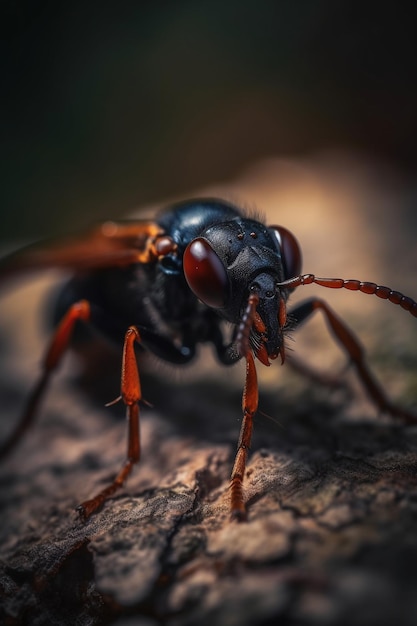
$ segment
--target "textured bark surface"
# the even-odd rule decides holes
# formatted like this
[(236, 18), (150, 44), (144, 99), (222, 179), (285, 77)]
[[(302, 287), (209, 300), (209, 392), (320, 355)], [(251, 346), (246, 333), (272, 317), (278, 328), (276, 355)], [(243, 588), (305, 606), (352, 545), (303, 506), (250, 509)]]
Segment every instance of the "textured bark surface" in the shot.
[[(189, 626), (193, 625), (338, 624), (416, 624), (417, 616), (417, 427), (400, 425), (386, 416), (379, 417), (360, 391), (350, 370), (344, 377), (345, 386), (330, 390), (306, 380), (286, 367), (258, 368), (261, 388), (260, 403), (245, 483), (249, 521), (240, 524), (229, 520), (228, 482), (240, 425), (240, 400), (244, 370), (241, 364), (228, 370), (216, 364), (206, 351), (180, 382), (175, 371), (141, 362), (144, 396), (154, 407), (142, 409), (142, 459), (125, 488), (84, 524), (73, 509), (112, 479), (123, 460), (125, 440), (123, 407), (99, 408), (118, 394), (119, 355), (89, 354), (90, 369), (81, 373), (71, 356), (51, 388), (38, 421), (14, 455), (0, 469), (1, 528), (0, 615), (6, 624), (93, 624)], [(36, 367), (43, 340), (33, 323), (45, 285), (41, 280), (4, 300), (1, 340), (1, 430), (4, 437), (23, 403), (24, 393), (36, 376)], [(369, 334), (373, 365), (388, 388), (406, 405), (417, 399), (417, 367), (416, 332), (403, 311), (377, 301), (353, 320), (359, 335)], [(320, 338), (309, 348), (319, 366), (332, 363), (331, 346)], [(91, 361), (96, 358), (101, 365), (91, 374)], [(359, 278), (373, 279), (365, 267)], [(367, 297), (347, 295), (363, 304)], [(328, 275), (340, 271), (333, 263)], [(384, 318), (381, 307), (392, 307)], [(338, 353), (339, 370), (344, 362)]]

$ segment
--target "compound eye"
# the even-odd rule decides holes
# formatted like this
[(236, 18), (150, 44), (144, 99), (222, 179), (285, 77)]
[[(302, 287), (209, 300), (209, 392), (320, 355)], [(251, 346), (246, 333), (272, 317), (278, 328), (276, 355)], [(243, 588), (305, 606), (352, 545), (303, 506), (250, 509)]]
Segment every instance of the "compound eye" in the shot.
[(189, 286), (195, 295), (205, 304), (213, 308), (220, 308), (224, 306), (226, 301), (228, 289), (228, 278), (224, 265), (209, 243), (205, 239), (199, 238), (195, 238), (187, 247), (184, 253), (183, 264), (185, 277)]
[(302, 256), (300, 247), (298, 242), (294, 235), (287, 229), (281, 226), (270, 226), (269, 229), (278, 242), (281, 252), (281, 257), (284, 271), (285, 279), (288, 279), (300, 275), (302, 267)]

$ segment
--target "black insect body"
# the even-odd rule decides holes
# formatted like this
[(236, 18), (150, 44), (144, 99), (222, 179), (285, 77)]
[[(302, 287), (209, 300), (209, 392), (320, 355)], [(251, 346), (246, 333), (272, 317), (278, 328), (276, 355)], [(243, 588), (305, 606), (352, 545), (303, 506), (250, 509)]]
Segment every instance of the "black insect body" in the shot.
[[(81, 517), (86, 518), (98, 509), (125, 481), (139, 458), (139, 406), (141, 391), (134, 344), (138, 342), (162, 359), (178, 365), (189, 362), (195, 356), (197, 344), (211, 342), (222, 364), (231, 365), (243, 357), (246, 362), (246, 378), (243, 396), (243, 418), (237, 452), (231, 478), (230, 492), (232, 517), (245, 518), (243, 479), (258, 399), (255, 357), (265, 366), (278, 357), (284, 362), (288, 296), (296, 286), (313, 283), (332, 288), (344, 288), (376, 295), (397, 304), (417, 317), (417, 303), (399, 293), (373, 283), (339, 279), (320, 279), (311, 274), (301, 275), (301, 252), (295, 237), (282, 226), (266, 226), (260, 221), (243, 216), (237, 208), (221, 200), (203, 199), (180, 203), (163, 212), (153, 221), (107, 222), (84, 236), (39, 247), (31, 247), (1, 261), (0, 278), (6, 278), (22, 271), (52, 267), (72, 268), (75, 272), (58, 299), (57, 317), (61, 319), (45, 356), (42, 374), (28, 401), (26, 410), (16, 430), (0, 450), (0, 457), (10, 453), (32, 421), (49, 380), (68, 346), (76, 321), (85, 321), (124, 347), (120, 396), (127, 408), (128, 424), (128, 448), (126, 461), (113, 482), (94, 497), (78, 506)], [(291, 312), (291, 328), (295, 329), (318, 308), (324, 313), (335, 337), (347, 352), (369, 394), (378, 407), (405, 421), (415, 422), (417, 418), (413, 413), (393, 405), (367, 368), (361, 346), (353, 334), (322, 299), (312, 298), (296, 306)], [(230, 322), (234, 330), (231, 341), (225, 338), (223, 320)]]

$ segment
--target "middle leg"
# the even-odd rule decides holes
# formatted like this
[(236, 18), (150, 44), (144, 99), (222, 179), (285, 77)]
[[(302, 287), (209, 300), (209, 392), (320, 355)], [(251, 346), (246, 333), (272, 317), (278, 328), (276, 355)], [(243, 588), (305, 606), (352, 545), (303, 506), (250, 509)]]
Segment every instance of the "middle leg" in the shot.
[(135, 342), (140, 343), (140, 335), (137, 327), (131, 326), (127, 331), (125, 336), (123, 352), (121, 380), (121, 395), (117, 400), (122, 400), (126, 406), (128, 425), (128, 442), (126, 459), (119, 472), (111, 484), (92, 498), (81, 503), (76, 509), (84, 521), (100, 508), (106, 500), (122, 487), (132, 471), (133, 467), (140, 459), (139, 402), (142, 398), (140, 381), (134, 346)]

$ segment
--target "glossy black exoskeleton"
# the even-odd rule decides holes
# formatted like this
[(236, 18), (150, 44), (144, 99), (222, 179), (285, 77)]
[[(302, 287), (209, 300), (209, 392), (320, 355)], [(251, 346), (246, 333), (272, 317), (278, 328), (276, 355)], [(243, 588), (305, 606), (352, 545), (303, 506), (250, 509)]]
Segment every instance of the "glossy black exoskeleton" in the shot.
[[(246, 362), (246, 378), (243, 396), (243, 419), (236, 457), (231, 478), (231, 511), (235, 518), (244, 519), (245, 510), (242, 484), (258, 398), (255, 358), (266, 366), (280, 355), (282, 364), (285, 359), (285, 333), (288, 328), (286, 304), (291, 291), (298, 286), (314, 283), (331, 288), (344, 288), (378, 296), (391, 301), (417, 317), (417, 304), (411, 299), (386, 287), (356, 280), (317, 278), (311, 274), (301, 275), (301, 250), (294, 236), (282, 226), (267, 226), (258, 219), (243, 215), (235, 206), (218, 199), (199, 199), (176, 204), (150, 221), (107, 222), (83, 236), (42, 247), (29, 248), (4, 260), (0, 266), (0, 278), (20, 271), (54, 266), (74, 269), (74, 273), (58, 299), (56, 317), (60, 320), (45, 357), (42, 375), (28, 402), (27, 408), (18, 427), (0, 451), (4, 455), (10, 452), (32, 420), (52, 373), (58, 365), (68, 345), (76, 323), (80, 321), (88, 323), (108, 338), (124, 346), (120, 397), (127, 407), (128, 425), (128, 449), (126, 461), (113, 482), (105, 489), (79, 507), (81, 517), (86, 518), (98, 509), (125, 481), (139, 457), (139, 404), (141, 393), (134, 343), (139, 343), (164, 360), (179, 365), (189, 362), (195, 355), (198, 343), (212, 343), (222, 364), (231, 365), (243, 357)], [(354, 335), (323, 300), (313, 297), (291, 310), (291, 330), (295, 329), (318, 308), (323, 312), (336, 339), (347, 352), (367, 391), (378, 407), (406, 421), (416, 422), (416, 415), (392, 404), (367, 367), (362, 348)], [(232, 337), (225, 338), (224, 320), (232, 324)]]

